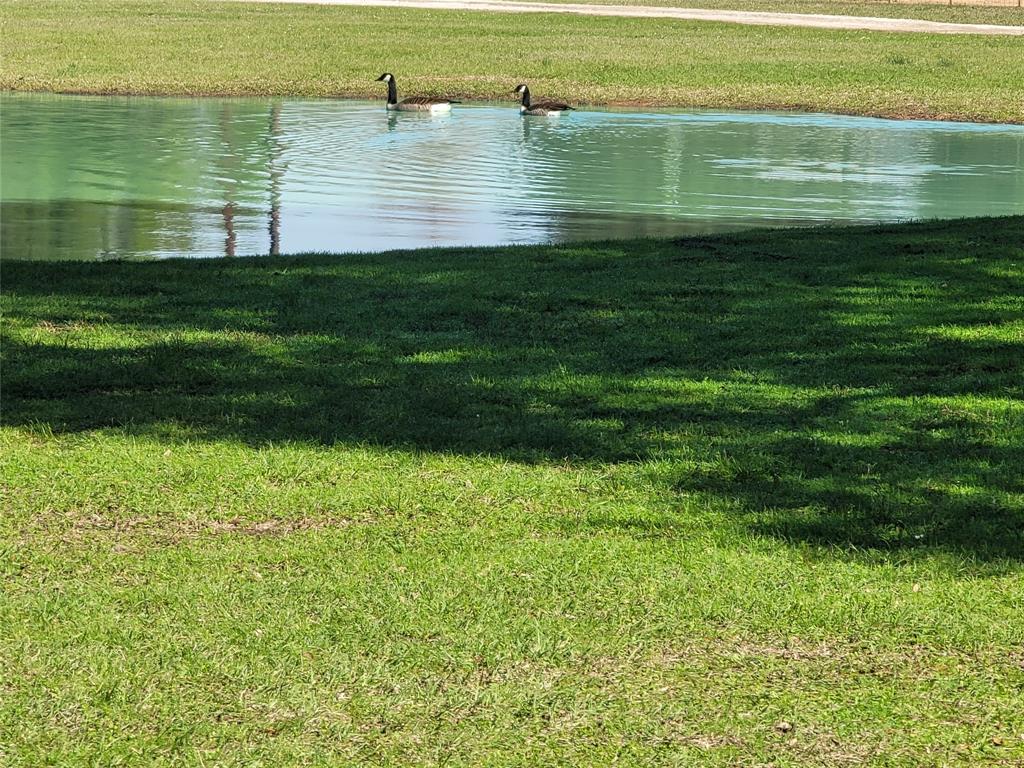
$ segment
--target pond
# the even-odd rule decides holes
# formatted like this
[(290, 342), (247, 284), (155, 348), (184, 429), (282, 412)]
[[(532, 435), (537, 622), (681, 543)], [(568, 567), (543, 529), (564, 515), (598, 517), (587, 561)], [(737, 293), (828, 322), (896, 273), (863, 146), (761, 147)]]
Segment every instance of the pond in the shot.
[(1024, 213), (1024, 127), (772, 113), (578, 111), (560, 118), (521, 118), (511, 98), (507, 105), (458, 105), (449, 116), (387, 115), (382, 103), (324, 100), (180, 99), (4, 94), (0, 116), (0, 247), (5, 258), (52, 259), (139, 258), (367, 250), (466, 244), (481, 245), (717, 232), (752, 227)]

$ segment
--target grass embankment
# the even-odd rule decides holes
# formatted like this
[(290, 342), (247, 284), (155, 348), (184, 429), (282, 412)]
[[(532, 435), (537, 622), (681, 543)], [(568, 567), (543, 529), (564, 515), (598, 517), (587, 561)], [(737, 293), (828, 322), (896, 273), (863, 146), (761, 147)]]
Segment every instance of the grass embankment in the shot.
[[(944, 0), (932, 0), (928, 3), (903, 0), (858, 0), (851, 2), (844, 0), (543, 0), (547, 2), (585, 3), (605, 5), (642, 6), (658, 6), (789, 13), (816, 14), (911, 19), (957, 23), (992, 24), (1018, 26), (1024, 24), (1024, 11), (1017, 6), (1016, 0), (987, 0), (981, 2), (949, 4)], [(528, 3), (536, 0), (521, 0)]]
[(2, 6), (4, 54), (0, 69), (0, 88), (102, 93), (346, 96), (383, 98), (375, 77), (385, 70), (396, 72), (404, 93), (434, 93), (469, 99), (511, 99), (511, 86), (529, 80), (537, 94), (591, 104), (613, 103), (675, 106), (796, 109), (890, 116), (1024, 122), (1024, 68), (1020, 68), (1020, 38), (878, 33), (558, 15), (528, 16), (466, 12), (166, 1), (33, 2), (8, 2)]
[(1024, 757), (1022, 621), (1024, 533), (1024, 218), (864, 229), (767, 232), (680, 241), (141, 264), (4, 263), (2, 555), (0, 745), (5, 764), (368, 765), (850, 765), (1017, 765)]

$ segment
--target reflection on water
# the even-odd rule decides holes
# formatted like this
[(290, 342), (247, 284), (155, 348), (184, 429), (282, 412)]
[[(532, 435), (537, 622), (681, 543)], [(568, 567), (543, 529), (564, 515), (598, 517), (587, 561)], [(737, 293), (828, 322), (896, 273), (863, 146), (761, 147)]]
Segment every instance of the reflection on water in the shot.
[(755, 226), (834, 221), (868, 221), (1024, 213), (1024, 127), (754, 113), (634, 113), (582, 111), (560, 119), (522, 119), (513, 107), (463, 105), (449, 115), (386, 114), (378, 102), (114, 98), (5, 94), (0, 112), (0, 248), (5, 257), (38, 259), (242, 255), (286, 252), (370, 250), (452, 244), (487, 244), (712, 232)]

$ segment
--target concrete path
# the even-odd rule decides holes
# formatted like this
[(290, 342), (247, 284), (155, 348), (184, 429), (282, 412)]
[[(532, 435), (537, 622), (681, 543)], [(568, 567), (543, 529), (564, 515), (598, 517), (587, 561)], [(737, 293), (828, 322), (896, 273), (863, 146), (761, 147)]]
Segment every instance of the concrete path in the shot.
[(865, 30), (891, 32), (921, 32), (947, 34), (1013, 35), (1024, 36), (1024, 26), (1013, 26), (953, 23), (891, 18), (701, 9), (647, 6), (624, 6), (569, 3), (521, 2), (514, 0), (243, 0), (247, 2), (265, 2), (462, 10), (519, 13), (563, 13), (583, 15), (675, 19), (725, 22), (752, 25), (775, 25), (853, 30)]

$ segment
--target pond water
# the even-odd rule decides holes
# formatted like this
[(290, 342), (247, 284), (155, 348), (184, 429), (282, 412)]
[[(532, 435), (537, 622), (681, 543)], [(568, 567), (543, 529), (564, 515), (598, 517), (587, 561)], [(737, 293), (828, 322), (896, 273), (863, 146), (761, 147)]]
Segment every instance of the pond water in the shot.
[(562, 118), (521, 118), (513, 105), (459, 105), (447, 116), (386, 115), (382, 102), (94, 97), (3, 94), (0, 117), (0, 249), (6, 258), (53, 259), (133, 258), (369, 250), (462, 244), (495, 244), (717, 232), (754, 226), (876, 221), (1024, 213), (1024, 131), (1022, 127), (767, 113), (578, 111)]

